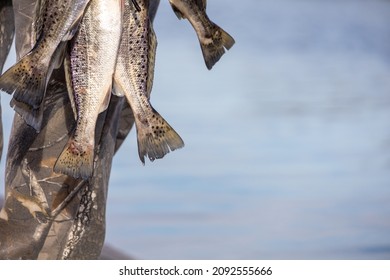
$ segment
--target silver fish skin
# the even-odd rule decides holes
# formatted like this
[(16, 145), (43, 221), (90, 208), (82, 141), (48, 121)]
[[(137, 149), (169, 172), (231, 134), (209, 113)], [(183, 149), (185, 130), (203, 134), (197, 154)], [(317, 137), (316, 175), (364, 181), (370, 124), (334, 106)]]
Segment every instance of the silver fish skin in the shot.
[(125, 3), (124, 14), (123, 29), (121, 42), (114, 77), (114, 92), (119, 95), (123, 94), (126, 98), (134, 114), (137, 133), (138, 151), (140, 160), (144, 163), (146, 155), (152, 161), (163, 157), (169, 152), (184, 146), (184, 142), (178, 134), (156, 110), (152, 106), (149, 99), (152, 87), (155, 60), (155, 56), (157, 41), (148, 12), (149, 4), (149, 0), (137, 0), (140, 9), (139, 12), (133, 4)]
[(209, 19), (206, 13), (206, 0), (169, 0), (170, 3), (175, 13), (179, 19), (188, 19), (195, 31), (198, 37), (205, 62), (206, 66), (210, 71), (215, 64), (216, 64), (225, 52), (225, 49), (229, 50), (234, 45), (235, 41), (229, 34)]
[(122, 26), (122, 10), (123, 0), (91, 0), (91, 1), (79, 26), (79, 30), (71, 43), (71, 47), (69, 60), (70, 68), (70, 73), (67, 77), (72, 90), (77, 116), (76, 126), (73, 133), (56, 162), (53, 170), (58, 173), (62, 173), (73, 177), (87, 179), (93, 174), (93, 168), (95, 144), (95, 128), (98, 114), (106, 109), (110, 99), (112, 87), (112, 83), (120, 41)]
[(37, 40), (35, 45), (31, 51), (23, 57), (0, 77), (0, 90), (13, 94), (13, 100), (11, 104), (14, 108), (25, 120), (28, 124), (32, 126), (39, 132), (41, 123), (40, 107), (43, 101), (45, 95), (46, 87), (53, 69), (62, 63), (62, 51), (59, 46), (64, 47), (65, 43), (61, 44), (61, 42), (65, 42), (73, 36), (86, 7), (90, 0), (38, 0), (36, 16), (33, 24), (35, 33), (33, 37)]

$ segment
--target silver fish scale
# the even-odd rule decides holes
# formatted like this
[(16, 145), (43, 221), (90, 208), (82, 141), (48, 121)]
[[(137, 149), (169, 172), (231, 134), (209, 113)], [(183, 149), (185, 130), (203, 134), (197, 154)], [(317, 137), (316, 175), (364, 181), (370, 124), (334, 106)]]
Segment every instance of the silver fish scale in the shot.
[[(104, 110), (107, 104), (103, 104), (109, 91), (114, 70), (120, 37), (120, 20), (114, 21), (110, 5), (119, 5), (119, 0), (93, 0), (84, 17), (70, 55), (71, 59), (72, 78), (72, 82), (74, 89), (74, 95), (78, 112), (78, 124), (82, 126), (77, 128), (76, 131), (82, 133), (84, 138), (91, 141), (91, 134), (88, 134), (96, 127), (92, 120), (96, 120), (98, 112)], [(104, 6), (107, 10), (105, 13), (101, 12)]]
[(93, 162), (95, 142), (95, 128), (98, 114), (106, 109), (111, 96), (112, 82), (112, 78), (114, 73), (119, 46), (122, 28), (121, 5), (121, 0), (92, 0), (90, 4), (87, 8), (84, 16), (80, 24), (78, 32), (72, 42), (70, 54), (70, 70), (67, 70), (68, 76), (68, 82), (71, 86), (70, 91), (72, 91), (77, 115), (77, 121), (75, 130), (57, 161), (54, 170), (78, 178), (87, 178), (91, 176), (93, 171)]

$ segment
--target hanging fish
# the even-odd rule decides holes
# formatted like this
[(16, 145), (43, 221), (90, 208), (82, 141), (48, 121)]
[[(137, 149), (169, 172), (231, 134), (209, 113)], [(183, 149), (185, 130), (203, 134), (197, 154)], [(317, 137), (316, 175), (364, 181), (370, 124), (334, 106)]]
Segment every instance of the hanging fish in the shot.
[(149, 99), (152, 86), (154, 73), (155, 55), (157, 43), (156, 38), (149, 15), (149, 0), (137, 0), (140, 10), (125, 2), (123, 29), (122, 36), (114, 77), (114, 90), (116, 94), (123, 95), (127, 98), (134, 115), (137, 133), (138, 151), (140, 160), (145, 164), (145, 155), (152, 161), (156, 159), (161, 158), (169, 152), (184, 146), (184, 142), (176, 132), (156, 110), (152, 106)]
[(207, 68), (210, 70), (219, 60), (225, 52), (225, 49), (229, 50), (235, 43), (234, 39), (225, 31), (209, 19), (206, 13), (206, 0), (169, 0), (170, 3), (175, 13), (179, 19), (188, 19), (192, 25), (197, 34)]
[(18, 62), (4, 73), (0, 78), (0, 90), (13, 94), (13, 100), (11, 104), (27, 123), (32, 126), (38, 131), (40, 130), (42, 117), (40, 108), (44, 98), (48, 81), (52, 71), (62, 63), (62, 51), (65, 44), (60, 44), (72, 38), (87, 5), (90, 0), (38, 0), (37, 5), (38, 12), (33, 24), (37, 41), (33, 49)]
[(62, 173), (77, 178), (87, 179), (92, 175), (94, 158), (95, 142), (95, 128), (98, 114), (106, 109), (110, 99), (112, 87), (112, 80), (116, 62), (122, 28), (122, 10), (123, 0), (92, 0), (80, 24), (78, 32), (71, 43), (70, 56), (68, 62), (67, 79), (69, 90), (73, 95), (77, 119), (75, 128), (73, 133), (56, 162), (54, 168), (55, 172)]

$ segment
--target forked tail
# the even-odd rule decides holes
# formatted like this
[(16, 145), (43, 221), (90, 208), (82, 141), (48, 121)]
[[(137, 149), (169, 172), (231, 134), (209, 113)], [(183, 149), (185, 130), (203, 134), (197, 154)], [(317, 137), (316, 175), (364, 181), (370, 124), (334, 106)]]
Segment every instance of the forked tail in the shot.
[(63, 174), (77, 178), (87, 179), (92, 176), (93, 170), (94, 152), (94, 148), (90, 145), (85, 145), (78, 143), (71, 137), (56, 162), (54, 166), (54, 172)]
[(214, 65), (218, 62), (225, 52), (225, 49), (228, 50), (233, 46), (235, 42), (234, 38), (216, 24), (212, 23), (213, 25), (212, 33), (211, 38), (201, 39), (200, 37), (200, 43), (203, 55), (207, 67), (210, 71)]
[(144, 165), (146, 155), (151, 161), (162, 158), (168, 153), (184, 146), (184, 142), (178, 134), (158, 112), (152, 108), (153, 113), (151, 117), (145, 120), (141, 120), (136, 116), (137, 139), (138, 143), (138, 151), (140, 159)]
[[(34, 54), (36, 52), (32, 51), (21, 59), (20, 61), (5, 72), (0, 78), (0, 90), (7, 92), (9, 94), (13, 94), (13, 99), (16, 101), (13, 105), (17, 107), (21, 106), (20, 110), (14, 109), (21, 114), (26, 123), (34, 127), (35, 128), (40, 127), (40, 120), (36, 118), (36, 112), (41, 105), (45, 96), (49, 66), (44, 64), (35, 63)], [(25, 110), (29, 107), (32, 110)]]

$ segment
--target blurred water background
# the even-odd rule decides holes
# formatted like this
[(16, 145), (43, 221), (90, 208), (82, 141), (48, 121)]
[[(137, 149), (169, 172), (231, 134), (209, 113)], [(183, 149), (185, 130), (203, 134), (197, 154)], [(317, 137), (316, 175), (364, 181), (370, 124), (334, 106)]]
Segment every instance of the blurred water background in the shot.
[[(155, 81), (151, 99), (154, 106), (180, 134), (186, 143), (185, 148), (169, 154), (163, 159), (142, 166), (137, 155), (135, 129), (130, 135), (114, 159), (108, 200), (106, 241), (134, 257), (144, 259), (390, 259), (390, 1), (382, 0), (208, 0), (208, 13), (211, 19), (228, 31), (236, 40), (236, 44), (210, 72), (206, 69), (195, 33), (188, 22), (177, 20), (167, 1), (162, 0), (155, 24), (158, 41)], [(7, 145), (13, 111), (8, 108), (9, 97), (1, 94)], [(15, 56), (9, 58), (5, 70), (14, 62)]]

